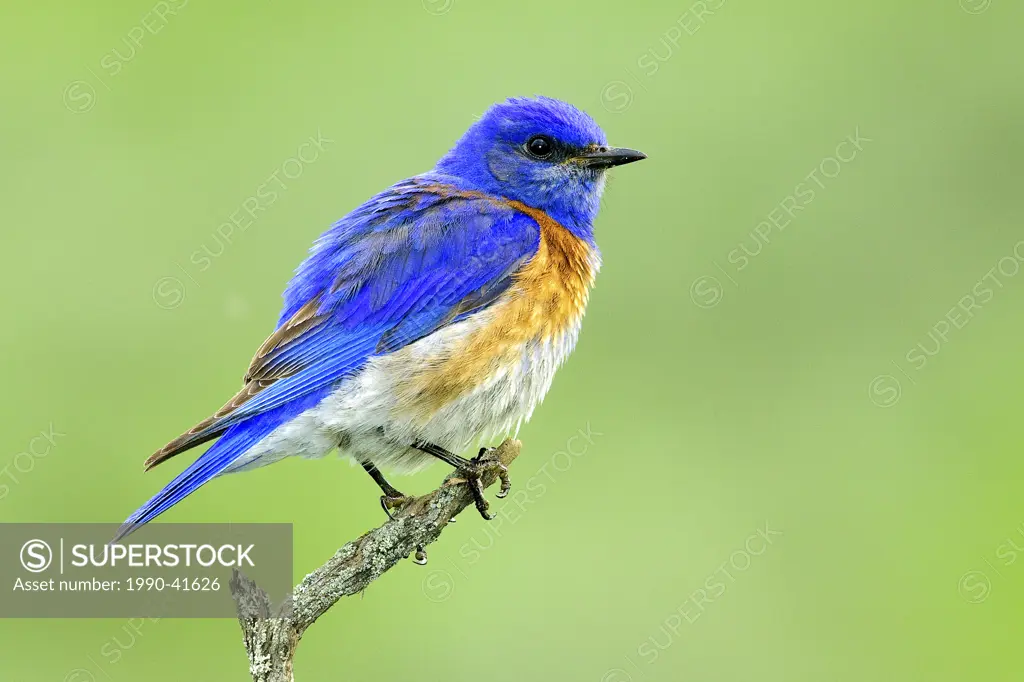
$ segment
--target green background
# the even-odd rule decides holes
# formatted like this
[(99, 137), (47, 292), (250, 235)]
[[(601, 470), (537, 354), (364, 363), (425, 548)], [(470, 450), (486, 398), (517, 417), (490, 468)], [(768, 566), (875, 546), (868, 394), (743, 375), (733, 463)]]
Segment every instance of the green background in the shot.
[[(808, 1), (605, 2), (189, 2), (161, 22), (149, 2), (7, 2), (0, 25), (0, 220), (3, 368), (0, 520), (119, 522), (187, 463), (184, 458), (143, 476), (141, 460), (232, 395), (254, 350), (272, 328), (284, 284), (316, 235), (367, 197), (398, 179), (426, 170), (489, 104), (510, 95), (541, 93), (571, 101), (594, 115), (614, 143), (645, 150), (650, 160), (614, 171), (596, 228), (605, 259), (577, 351), (522, 435), (526, 450), (512, 470), (514, 486), (547, 472), (545, 492), (498, 524), (466, 515), (431, 548), (428, 567), (403, 562), (358, 598), (344, 600), (306, 634), (297, 657), (297, 680), (923, 680), (1010, 679), (1018, 675), (1024, 563), (1005, 548), (1024, 520), (1021, 428), (1024, 279), (1013, 249), (1024, 238), (1021, 157), (1024, 152), (1024, 6), (1011, 0)], [(0, 623), (2, 681), (247, 680), (238, 625), (230, 620), (146, 622), (134, 638), (126, 620), (27, 620)], [(330, 458), (290, 462), (213, 482), (162, 518), (169, 522), (293, 522), (296, 580), (381, 518), (373, 485), (361, 472)], [(225, 244), (214, 231), (318, 130), (331, 141), (251, 227)], [(753, 231), (813, 174), (821, 184), (784, 229)], [(60, 434), (43, 457), (17, 456), (50, 427)], [(141, 33), (141, 47), (112, 74), (111, 52)], [(426, 492), (446, 473), (436, 466), (399, 487)], [(990, 291), (968, 315), (949, 311), (986, 280)], [(203, 271), (190, 260), (205, 248), (218, 254)], [(836, 147), (859, 131), (862, 147), (851, 160), (851, 146)], [(735, 252), (757, 253), (739, 270)], [(589, 427), (593, 442), (569, 439)]]

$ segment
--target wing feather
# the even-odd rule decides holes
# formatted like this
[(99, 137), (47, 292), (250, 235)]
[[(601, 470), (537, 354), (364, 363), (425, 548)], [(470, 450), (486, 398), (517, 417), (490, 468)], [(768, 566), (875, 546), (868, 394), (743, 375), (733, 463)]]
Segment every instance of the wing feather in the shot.
[(390, 353), (491, 304), (511, 285), (515, 273), (538, 250), (540, 226), (530, 217), (501, 200), (456, 187), (445, 178), (428, 175), (410, 179), (371, 199), (333, 226), (316, 243), (285, 292), (285, 304), (276, 330), (258, 349), (246, 373), (243, 388), (217, 411), (150, 456), (144, 465), (147, 470), (177, 454), (221, 435), (226, 429), (346, 378), (363, 366), (372, 355)]

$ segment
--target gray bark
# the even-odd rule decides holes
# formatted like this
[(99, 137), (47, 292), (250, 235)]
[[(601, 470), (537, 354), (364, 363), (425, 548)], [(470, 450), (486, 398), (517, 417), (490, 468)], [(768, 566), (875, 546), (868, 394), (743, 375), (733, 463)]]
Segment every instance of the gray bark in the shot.
[[(325, 564), (308, 575), (296, 586), (287, 604), (275, 609), (264, 591), (246, 576), (236, 571), (231, 581), (231, 589), (238, 608), (238, 616), (254, 682), (294, 682), (293, 663), (296, 648), (305, 630), (343, 597), (359, 593), (402, 559), (437, 540), (447, 523), (466, 508), (474, 506), (472, 493), (464, 480), (451, 473), (437, 489), (408, 503), (383, 525), (342, 546)], [(519, 441), (509, 439), (483, 457), (496, 460), (507, 466), (518, 456), (522, 445)], [(483, 477), (484, 488), (492, 485), (498, 478), (492, 473)]]

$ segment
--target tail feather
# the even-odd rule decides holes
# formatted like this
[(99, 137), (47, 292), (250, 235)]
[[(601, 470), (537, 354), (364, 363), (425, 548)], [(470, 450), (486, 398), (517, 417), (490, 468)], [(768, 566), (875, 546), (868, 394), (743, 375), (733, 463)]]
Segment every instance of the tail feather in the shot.
[(144, 463), (144, 470), (148, 471), (168, 459), (217, 437), (224, 433), (229, 427), (223, 425), (225, 418), (229, 416), (241, 405), (266, 386), (260, 381), (251, 381), (246, 383), (243, 389), (214, 414), (198, 423), (188, 431), (182, 434), (151, 455)]
[[(150, 521), (189, 495), (218, 474), (278, 426), (265, 420), (251, 420), (228, 429), (217, 442), (198, 458), (184, 471), (130, 516), (119, 529), (112, 542), (117, 542), (146, 523)], [(263, 421), (262, 424), (250, 422)]]
[[(223, 430), (220, 439), (163, 489), (137, 510), (122, 524), (112, 542), (117, 542), (182, 500), (215, 476), (232, 471), (231, 465), (276, 429), (316, 405), (332, 391), (331, 385), (319, 389), (266, 412), (250, 417)], [(216, 435), (203, 439), (208, 441)]]

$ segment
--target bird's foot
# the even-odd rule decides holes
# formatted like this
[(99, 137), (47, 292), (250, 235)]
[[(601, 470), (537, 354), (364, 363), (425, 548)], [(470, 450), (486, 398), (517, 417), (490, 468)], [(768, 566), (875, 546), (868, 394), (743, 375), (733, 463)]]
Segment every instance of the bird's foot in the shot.
[(481, 448), (477, 456), (467, 462), (458, 468), (459, 473), (467, 482), (473, 495), (476, 508), (485, 520), (492, 520), (493, 516), (489, 511), (489, 504), (484, 496), (483, 477), (492, 473), (496, 474), (502, 483), (496, 497), (503, 498), (508, 494), (511, 487), (507, 466), (498, 461), (484, 459), (484, 455), (489, 452), (491, 448)]
[(385, 494), (380, 497), (380, 502), (383, 509), (389, 518), (393, 520), (392, 510), (399, 511), (414, 498), (394, 491), (396, 494)]
[[(506, 497), (510, 491), (511, 485), (507, 471), (507, 466), (498, 462), (494, 462), (499, 465), (498, 473), (501, 484), (500, 488), (496, 495), (499, 499)], [(478, 453), (471, 461), (482, 461), (485, 455), (496, 450), (496, 448), (485, 447), (481, 447)]]

